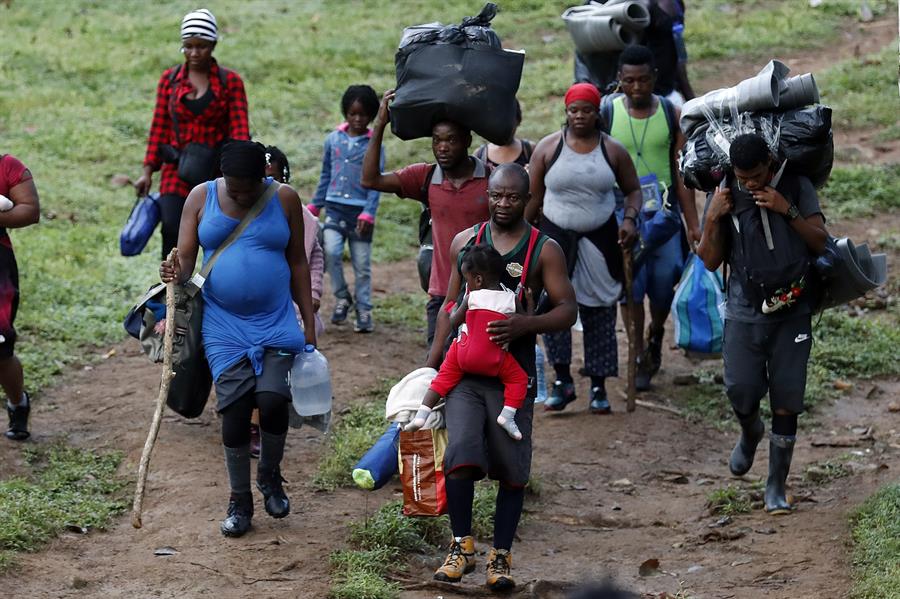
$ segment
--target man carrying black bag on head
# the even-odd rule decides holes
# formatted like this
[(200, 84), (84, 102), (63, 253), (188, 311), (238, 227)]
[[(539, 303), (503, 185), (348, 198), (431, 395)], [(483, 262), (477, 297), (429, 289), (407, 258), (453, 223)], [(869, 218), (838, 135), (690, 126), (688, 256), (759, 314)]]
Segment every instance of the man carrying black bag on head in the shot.
[(437, 312), (444, 300), (451, 267), (449, 255), (450, 244), (457, 233), (488, 218), (487, 186), (490, 169), (484, 162), (468, 154), (472, 139), (469, 131), (456, 123), (448, 121), (437, 122), (432, 129), (432, 147), (435, 163), (417, 163), (389, 173), (380, 173), (379, 158), (385, 129), (389, 121), (388, 104), (394, 97), (394, 90), (385, 92), (363, 163), (361, 182), (364, 187), (420, 201), (430, 210), (433, 241), (433, 253), (428, 291), (430, 297), (427, 306), (429, 347), (433, 341)]
[(823, 253), (828, 235), (814, 187), (806, 177), (784, 173), (784, 165), (778, 168), (764, 139), (756, 134), (741, 134), (732, 141), (729, 152), (734, 174), (720, 186), (707, 203), (703, 232), (697, 252), (708, 270), (714, 271), (725, 261), (730, 267), (726, 304), (723, 353), (726, 391), (743, 432), (732, 452), (729, 465), (732, 474), (740, 476), (750, 471), (758, 444), (764, 436), (764, 426), (759, 414), (759, 402), (768, 392), (772, 410), (768, 475), (765, 494), (765, 510), (774, 516), (791, 512), (785, 489), (796, 437), (798, 415), (803, 411), (807, 366), (811, 348), (812, 278), (811, 266), (815, 256)]

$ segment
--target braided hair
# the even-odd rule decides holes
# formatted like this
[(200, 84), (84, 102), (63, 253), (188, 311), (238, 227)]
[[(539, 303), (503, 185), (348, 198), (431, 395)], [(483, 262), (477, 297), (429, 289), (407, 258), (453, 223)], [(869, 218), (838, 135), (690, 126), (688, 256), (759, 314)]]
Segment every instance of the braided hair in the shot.
[(280, 149), (275, 146), (266, 146), (266, 165), (271, 166), (273, 162), (277, 163), (281, 166), (283, 183), (290, 183), (290, 166), (287, 157)]

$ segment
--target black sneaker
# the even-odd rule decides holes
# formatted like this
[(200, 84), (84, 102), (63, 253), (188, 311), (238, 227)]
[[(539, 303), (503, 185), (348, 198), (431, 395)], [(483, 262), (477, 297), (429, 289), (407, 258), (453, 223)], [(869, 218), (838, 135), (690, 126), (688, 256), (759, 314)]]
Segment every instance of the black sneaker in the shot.
[(349, 310), (352, 305), (352, 300), (344, 298), (339, 298), (336, 304), (331, 317), (331, 322), (334, 324), (341, 324), (347, 320)]
[(28, 424), (31, 402), (28, 394), (24, 393), (27, 403), (24, 407), (20, 405), (12, 407), (7, 403), (7, 409), (9, 420), (8, 429), (5, 434), (8, 439), (16, 441), (24, 441), (30, 437), (30, 433), (28, 430)]
[(268, 473), (258, 471), (257, 478), (257, 487), (264, 497), (264, 506), (267, 513), (272, 517), (278, 519), (286, 517), (290, 512), (290, 501), (283, 489), (282, 483), (285, 481), (280, 474), (280, 470), (276, 468), (274, 472)]
[(555, 381), (550, 395), (545, 404), (545, 411), (561, 411), (570, 403), (576, 399), (576, 395), (574, 382), (565, 383), (560, 380)]
[(374, 326), (371, 311), (358, 311), (354, 327), (354, 331), (358, 333), (370, 333), (374, 331)]
[(220, 529), (221, 533), (225, 536), (232, 537), (240, 537), (250, 530), (253, 513), (253, 499), (250, 493), (243, 494), (232, 494), (230, 498), (226, 519), (221, 522)]

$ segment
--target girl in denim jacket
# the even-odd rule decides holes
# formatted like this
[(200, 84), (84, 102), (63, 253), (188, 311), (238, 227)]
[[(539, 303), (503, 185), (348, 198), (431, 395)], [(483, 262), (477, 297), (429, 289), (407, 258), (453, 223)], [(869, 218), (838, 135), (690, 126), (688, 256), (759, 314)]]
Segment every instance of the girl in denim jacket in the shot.
[[(371, 247), (375, 218), (380, 196), (379, 192), (362, 187), (360, 182), (362, 163), (371, 135), (368, 125), (378, 113), (379, 98), (369, 85), (351, 85), (345, 92), (340, 103), (345, 122), (327, 136), (324, 144), (323, 163), (318, 186), (309, 209), (316, 215), (325, 207), (324, 242), (326, 269), (330, 276), (332, 289), (337, 301), (331, 318), (332, 324), (344, 323), (354, 302), (343, 274), (343, 255), (345, 242), (349, 247), (355, 282), (356, 320), (354, 330), (359, 333), (368, 333), (374, 330), (371, 299)], [(382, 149), (379, 166), (384, 169), (385, 157)]]

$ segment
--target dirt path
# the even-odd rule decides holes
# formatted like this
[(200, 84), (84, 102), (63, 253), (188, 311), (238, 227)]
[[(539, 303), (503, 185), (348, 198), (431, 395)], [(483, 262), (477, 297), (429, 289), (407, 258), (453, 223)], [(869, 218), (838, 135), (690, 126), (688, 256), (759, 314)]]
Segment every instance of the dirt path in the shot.
[[(846, 512), (900, 469), (900, 416), (886, 413), (887, 400), (900, 388), (896, 382), (882, 382), (883, 391), (866, 401), (867, 386), (860, 386), (852, 395), (819, 415), (820, 428), (803, 433), (793, 468), (796, 480), (806, 464), (860, 450), (858, 473), (822, 488), (805, 488), (794, 482), (795, 493), (812, 496), (793, 517), (775, 520), (755, 511), (719, 529), (705, 508), (706, 493), (729, 482), (725, 461), (733, 436), (664, 412), (644, 410), (625, 415), (622, 400), (614, 400), (615, 413), (607, 418), (588, 415), (583, 399), (560, 415), (537, 414), (535, 437), (535, 471), (545, 491), (528, 505), (528, 521), (520, 530), (515, 567), (519, 580), (578, 581), (610, 574), (632, 588), (648, 593), (675, 592), (682, 579), (693, 597), (809, 597), (824, 589), (848, 588)], [(228, 494), (216, 417), (210, 410), (195, 422), (167, 415), (154, 456), (142, 530), (136, 532), (124, 517), (106, 533), (66, 534), (37, 554), (21, 556), (21, 566), (1, 580), (20, 597), (234, 597), (326, 597), (329, 581), (326, 555), (345, 542), (347, 521), (360, 519), (398, 491), (394, 484), (373, 495), (350, 489), (316, 494), (309, 483), (323, 448), (321, 435), (304, 429), (290, 434), (285, 469), (295, 514), (280, 522), (267, 518), (258, 504), (254, 530), (242, 540), (225, 540), (217, 531)], [(125, 450), (128, 472), (137, 461), (151, 413), (158, 372), (130, 342), (116, 348), (116, 355), (92, 368), (67, 374), (65, 384), (46, 392), (36, 406), (34, 443), (43, 443), (60, 436), (77, 445)], [(380, 327), (371, 337), (332, 327), (322, 344), (334, 367), (339, 407), (353, 402), (381, 376), (398, 376), (420, 361), (424, 347), (418, 332)], [(811, 440), (834, 433), (843, 437), (858, 425), (874, 426), (874, 441), (856, 441), (854, 449), (812, 447)], [(666, 403), (673, 376), (694, 368), (686, 359), (667, 349), (665, 373), (648, 400)], [(664, 573), (647, 579), (638, 575), (639, 564), (649, 558), (657, 558)], [(378, 267), (375, 280), (388, 280), (388, 273), (412, 270), (412, 262)], [(428, 580), (435, 555), (409, 573), (416, 580)], [(455, 596), (445, 590), (421, 589), (405, 593), (405, 597)], [(173, 546), (179, 554), (155, 558), (155, 548)], [(764, 451), (749, 480), (764, 476)], [(477, 594), (482, 570), (463, 589)], [(611, 397), (619, 397), (621, 382), (611, 381)], [(709, 540), (709, 534), (736, 538), (730, 541)], [(7, 464), (18, 452), (2, 451)], [(585, 398), (586, 382), (578, 391)]]

